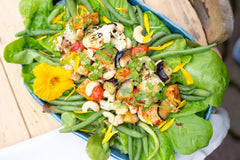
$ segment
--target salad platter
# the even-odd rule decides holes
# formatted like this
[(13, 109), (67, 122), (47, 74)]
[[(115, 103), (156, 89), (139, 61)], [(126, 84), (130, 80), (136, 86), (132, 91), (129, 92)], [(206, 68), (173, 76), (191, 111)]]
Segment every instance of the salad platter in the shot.
[[(66, 127), (59, 132), (72, 132), (88, 141), (87, 152), (91, 159), (107, 159), (110, 154), (110, 147), (112, 156), (118, 159), (174, 159), (174, 151), (183, 154), (190, 154), (203, 147), (207, 146), (212, 134), (212, 127), (208, 119), (211, 112), (212, 106), (220, 107), (225, 90), (229, 82), (228, 73), (225, 65), (214, 51), (209, 50), (216, 45), (199, 46), (188, 33), (161, 14), (150, 8), (140, 1), (127, 0), (111, 1), (104, 0), (94, 1), (77, 1), (76, 4), (71, 0), (54, 5), (47, 1), (26, 13), (21, 7), (27, 5), (32, 6), (23, 0), (19, 3), (20, 12), (24, 18), (25, 30), (15, 35), (21, 38), (11, 43), (5, 48), (4, 57), (7, 62), (22, 64), (22, 75), (27, 88), (37, 102), (43, 106), (44, 111), (52, 114), (60, 122)], [(45, 10), (39, 8), (45, 4)], [(98, 153), (93, 152), (98, 149)]]

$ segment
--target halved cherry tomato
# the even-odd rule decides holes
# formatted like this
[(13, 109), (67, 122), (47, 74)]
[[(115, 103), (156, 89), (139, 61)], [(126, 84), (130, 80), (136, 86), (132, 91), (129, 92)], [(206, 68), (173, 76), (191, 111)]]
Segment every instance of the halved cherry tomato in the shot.
[(103, 94), (104, 90), (103, 90), (102, 86), (97, 86), (93, 88), (92, 94), (94, 101), (99, 101), (103, 98)]
[[(130, 105), (133, 105), (132, 101), (133, 103), (133, 98), (127, 98), (123, 100), (125, 101), (125, 102)], [(140, 92), (138, 89), (133, 89), (134, 96), (136, 99), (136, 94)], [(143, 102), (141, 101), (137, 101), (138, 103), (142, 103), (143, 105)], [(142, 105), (136, 105), (136, 107), (140, 107)]]
[(82, 51), (83, 51), (85, 47), (84, 46), (81, 42), (75, 42), (71, 47), (70, 52), (74, 52), (75, 50), (75, 52), (80, 49), (82, 53)]
[(140, 53), (145, 51), (146, 53), (143, 55), (146, 56), (148, 52), (148, 47), (145, 45), (139, 45), (141, 46), (134, 47), (131, 51), (131, 56), (133, 57), (135, 53)]

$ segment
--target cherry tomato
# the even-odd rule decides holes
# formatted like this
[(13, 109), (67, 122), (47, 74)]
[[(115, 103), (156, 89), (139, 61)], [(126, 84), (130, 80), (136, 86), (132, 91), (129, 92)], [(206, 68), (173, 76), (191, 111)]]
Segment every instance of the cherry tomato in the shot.
[(82, 51), (83, 51), (85, 47), (84, 46), (81, 42), (75, 42), (71, 47), (70, 52), (72, 52), (76, 51), (80, 49), (82, 53)]
[[(127, 104), (132, 105), (133, 105), (132, 101), (133, 103), (133, 98), (127, 98), (124, 100)], [(138, 89), (133, 89), (134, 96), (136, 99), (136, 94), (140, 92)], [(143, 105), (143, 102), (141, 101), (137, 101), (138, 103), (142, 103)], [(142, 105), (136, 105), (136, 107), (140, 107)]]
[(103, 90), (102, 86), (97, 86), (93, 88), (92, 94), (94, 101), (99, 101), (103, 98), (103, 94), (104, 90)]
[(131, 51), (131, 56), (133, 57), (135, 53), (140, 53), (145, 51), (146, 53), (143, 55), (146, 56), (148, 52), (148, 47), (145, 45), (139, 45), (141, 46), (134, 47)]

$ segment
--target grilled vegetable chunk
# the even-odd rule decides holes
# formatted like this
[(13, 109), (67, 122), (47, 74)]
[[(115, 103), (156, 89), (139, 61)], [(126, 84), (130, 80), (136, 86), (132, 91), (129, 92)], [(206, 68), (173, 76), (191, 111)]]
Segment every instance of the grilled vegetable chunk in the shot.
[(76, 29), (80, 29), (84, 28), (83, 29), (88, 27), (90, 25), (95, 25), (99, 24), (99, 17), (98, 12), (94, 12), (96, 13), (93, 13), (85, 15), (78, 16), (73, 18), (73, 27)]

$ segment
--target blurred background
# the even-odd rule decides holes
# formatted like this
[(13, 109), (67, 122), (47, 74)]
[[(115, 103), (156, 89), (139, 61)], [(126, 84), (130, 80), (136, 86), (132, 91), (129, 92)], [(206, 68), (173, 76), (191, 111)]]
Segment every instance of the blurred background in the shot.
[(239, 104), (240, 98), (240, 0), (230, 0), (234, 16), (234, 30), (232, 36), (226, 41), (219, 46), (219, 49), (223, 57), (223, 59), (228, 68), (230, 76), (230, 83), (224, 98), (223, 102), (223, 106), (228, 112), (230, 116), (231, 122), (231, 126), (229, 132), (227, 136), (221, 145), (210, 155), (205, 160), (240, 160), (240, 102)]

